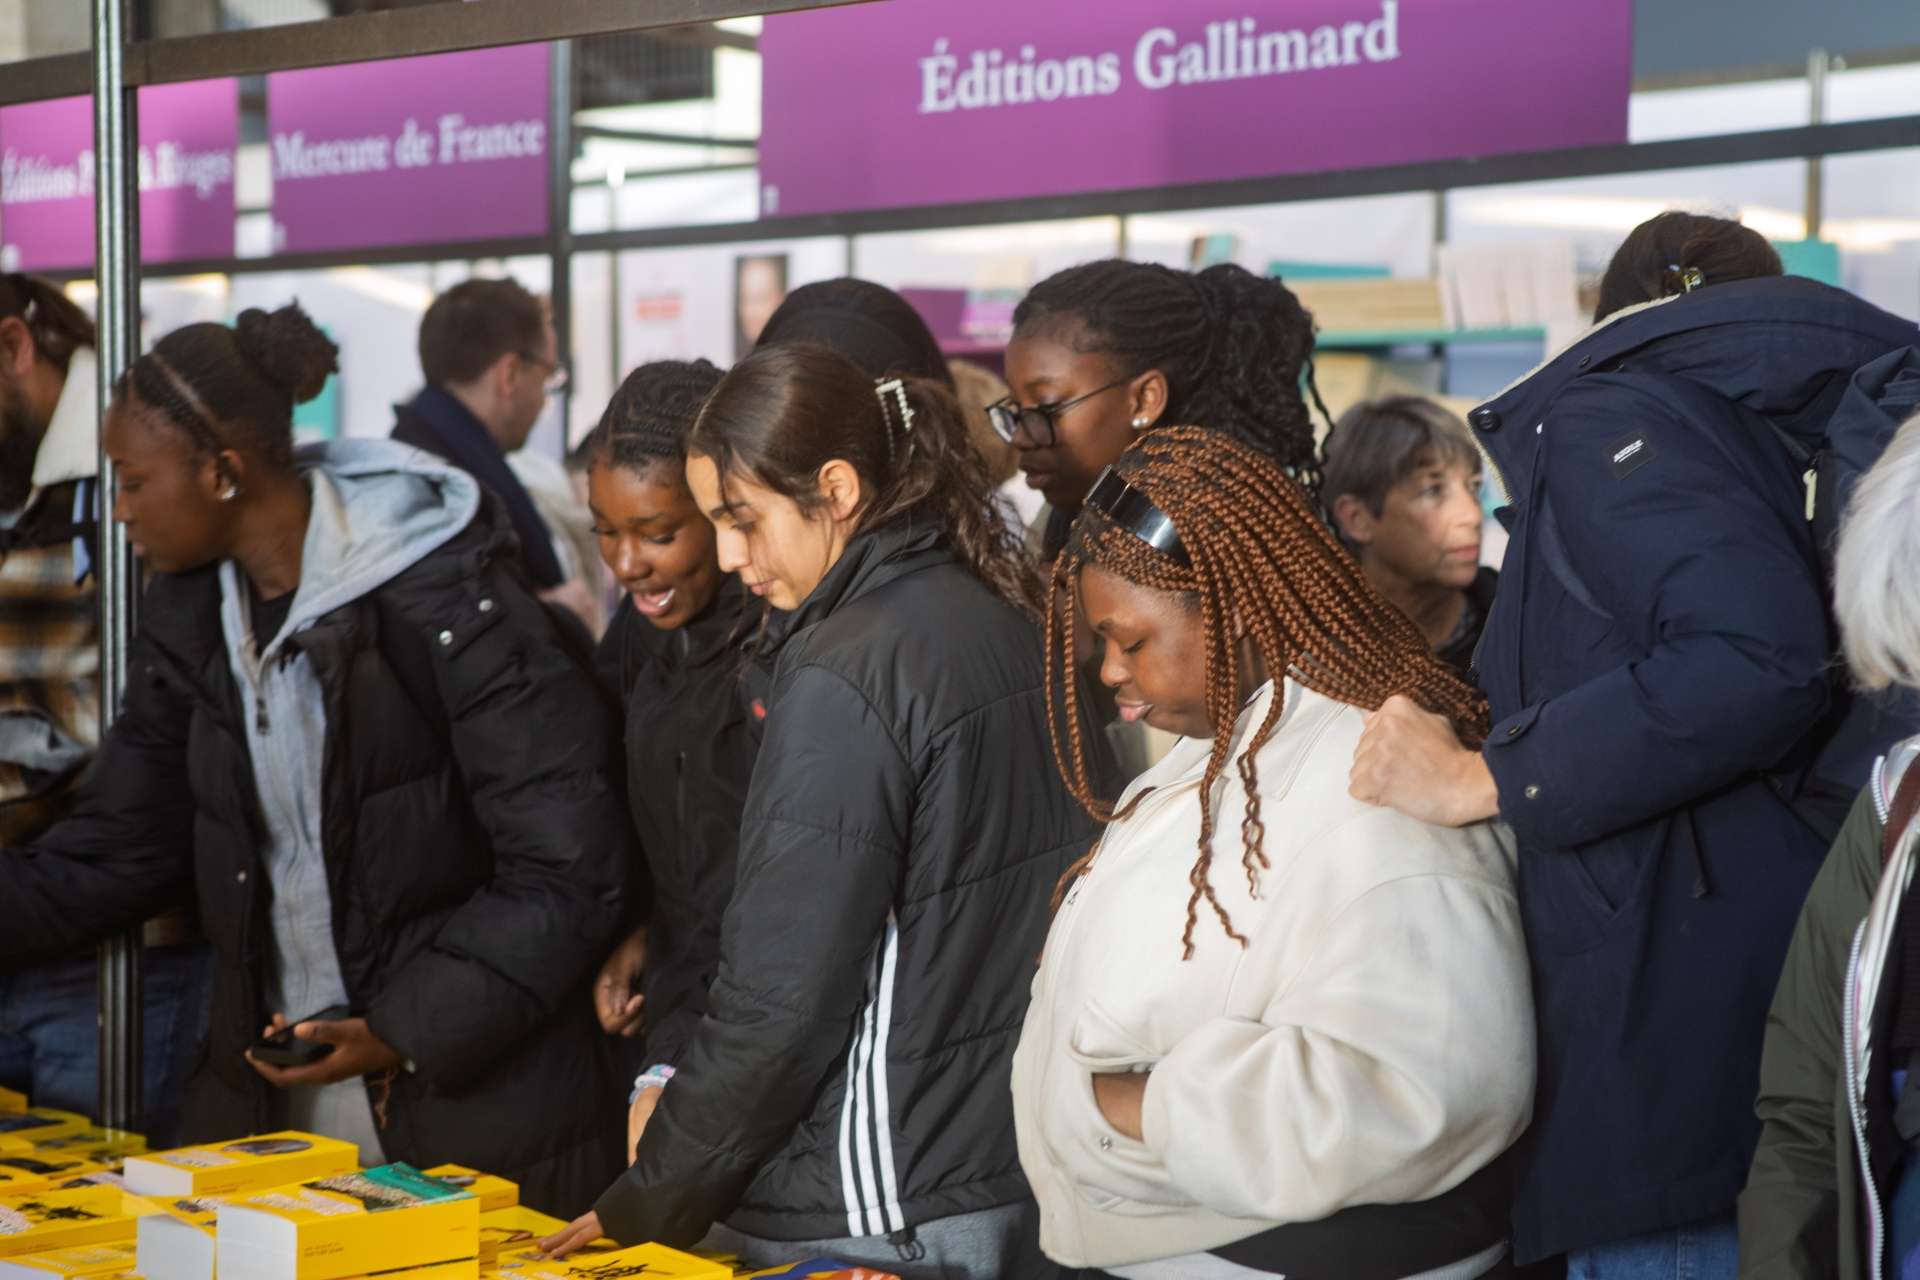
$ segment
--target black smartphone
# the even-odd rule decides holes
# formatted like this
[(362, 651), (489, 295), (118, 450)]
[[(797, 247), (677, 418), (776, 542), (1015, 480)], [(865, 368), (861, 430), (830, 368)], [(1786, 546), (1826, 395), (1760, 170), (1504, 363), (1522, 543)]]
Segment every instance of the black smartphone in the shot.
[(332, 1053), (334, 1045), (296, 1038), (292, 1033), (292, 1027), (307, 1022), (343, 1020), (354, 1015), (347, 1006), (335, 1006), (294, 1021), (285, 1030), (256, 1040), (251, 1047), (252, 1056), (263, 1063), (283, 1067), (299, 1067), (313, 1065)]

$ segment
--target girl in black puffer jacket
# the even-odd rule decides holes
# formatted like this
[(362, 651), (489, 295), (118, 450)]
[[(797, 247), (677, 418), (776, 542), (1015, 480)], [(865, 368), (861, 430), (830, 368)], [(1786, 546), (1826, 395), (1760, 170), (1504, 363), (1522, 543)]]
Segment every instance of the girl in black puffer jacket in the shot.
[(724, 1247), (752, 1261), (824, 1254), (907, 1277), (1028, 1277), (1051, 1273), (1036, 1248), (1032, 1205), (1014, 1144), (1008, 1077), (1055, 880), (1092, 834), (1051, 767), (1037, 619), (1039, 582), (990, 504), (987, 480), (950, 394), (920, 381), (875, 381), (825, 348), (776, 346), (757, 351), (722, 380), (692, 431), (689, 487), (718, 529), (719, 562), (786, 615), (771, 626), (765, 649), (774, 665), (763, 746), (746, 803), (736, 881), (707, 1014), (643, 1134), (634, 1166), (572, 1231), (550, 1243), (564, 1251), (598, 1235)]
[[(457, 1161), (516, 1179), (530, 1205), (573, 1211), (618, 1169), (618, 1081), (581, 993), (624, 919), (631, 839), (609, 768), (613, 728), (588, 674), (565, 658), (551, 620), (514, 571), (511, 526), (471, 478), (384, 442), (350, 441), (295, 455), (290, 413), (335, 367), (335, 348), (296, 307), (176, 331), (136, 362), (117, 390), (102, 434), (119, 473), (116, 512), (152, 569), (125, 700), (71, 818), (0, 860), (0, 898), (9, 908), (0, 964), (64, 952), (115, 933), (193, 892), (219, 961), (207, 1051), (189, 1087), (182, 1129), (196, 1143), (296, 1127), (358, 1142), (364, 1163)], [(331, 1048), (312, 1066), (282, 1067), (257, 1058), (250, 1046), (268, 1022)]]

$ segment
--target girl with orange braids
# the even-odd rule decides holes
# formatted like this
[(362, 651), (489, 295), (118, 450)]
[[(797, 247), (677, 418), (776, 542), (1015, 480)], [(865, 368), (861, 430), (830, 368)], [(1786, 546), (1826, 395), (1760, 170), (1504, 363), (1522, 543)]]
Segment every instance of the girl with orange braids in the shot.
[[(1479, 696), (1433, 657), (1420, 631), (1369, 586), (1301, 490), (1273, 460), (1218, 431), (1163, 427), (1148, 432), (1091, 488), (1055, 570), (1048, 619), (1049, 714), (1056, 761), (1070, 788), (1109, 830), (1065, 878), (1013, 1070), (1019, 1153), (1041, 1209), (1042, 1247), (1057, 1263), (1140, 1280), (1274, 1276), (1313, 1280), (1449, 1280), (1507, 1274), (1508, 1150), (1528, 1123), (1533, 1082), (1532, 1013), (1510, 852), (1492, 825), (1445, 829), (1349, 798), (1348, 761), (1370, 712), (1398, 693), (1449, 719), (1462, 741), (1478, 741), (1487, 725)], [(1107, 810), (1090, 783), (1070, 619), (1081, 608), (1103, 647), (1099, 674), (1125, 716), (1183, 736)]]

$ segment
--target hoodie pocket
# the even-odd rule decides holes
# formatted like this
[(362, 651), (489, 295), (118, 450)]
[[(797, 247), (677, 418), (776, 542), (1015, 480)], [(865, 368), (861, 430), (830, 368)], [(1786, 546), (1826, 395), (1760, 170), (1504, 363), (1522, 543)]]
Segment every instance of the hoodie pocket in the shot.
[(1101, 1112), (1093, 1090), (1093, 1075), (1147, 1070), (1161, 1059), (1095, 1001), (1088, 999), (1069, 1033), (1064, 1062), (1057, 1064), (1063, 1084), (1055, 1098), (1065, 1106), (1054, 1145), (1079, 1196), (1094, 1209), (1124, 1215), (1172, 1206), (1188, 1206), (1193, 1201), (1175, 1186), (1155, 1153), (1143, 1143), (1116, 1130)]

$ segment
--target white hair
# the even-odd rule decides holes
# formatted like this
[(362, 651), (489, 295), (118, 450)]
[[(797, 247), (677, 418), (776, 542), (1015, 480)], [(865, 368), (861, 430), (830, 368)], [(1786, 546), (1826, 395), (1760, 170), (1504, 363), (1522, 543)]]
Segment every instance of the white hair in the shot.
[(1856, 680), (1866, 689), (1883, 689), (1895, 683), (1920, 689), (1920, 414), (1902, 426), (1881, 458), (1860, 480), (1852, 496), (1838, 542), (1835, 566), (1835, 606), (1841, 629), (1845, 656)]

